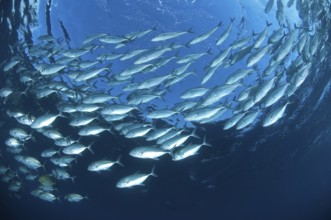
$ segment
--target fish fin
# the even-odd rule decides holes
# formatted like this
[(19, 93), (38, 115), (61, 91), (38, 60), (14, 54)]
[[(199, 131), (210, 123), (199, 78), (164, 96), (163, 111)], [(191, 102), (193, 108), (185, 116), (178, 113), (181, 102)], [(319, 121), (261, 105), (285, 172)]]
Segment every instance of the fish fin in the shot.
[(209, 48), (206, 52), (207, 54), (212, 55), (213, 55), (211, 51), (212, 49), (213, 48)]
[(212, 147), (212, 145), (206, 142), (206, 136), (204, 136), (203, 143), (200, 145), (208, 146)]
[[(28, 91), (32, 85), (31, 85), (27, 86), (27, 87), (24, 91), (19, 93), (19, 96), (23, 95), (27, 97), (28, 97)], [(6, 98), (7, 98), (7, 97), (6, 96)]]
[(166, 151), (173, 159), (174, 155), (174, 149), (173, 149), (169, 151)]
[(156, 168), (155, 164), (152, 169), (150, 174), (149, 175), (156, 177), (158, 177), (155, 172), (155, 166)]
[(120, 155), (115, 162), (115, 163), (120, 165), (120, 166), (124, 167), (124, 166), (120, 160), (121, 160), (122, 155)]
[(47, 172), (45, 166), (47, 162), (46, 160), (41, 166), (43, 168), (44, 172)]
[(96, 142), (94, 141), (88, 145), (87, 149), (94, 155), (95, 154), (91, 147), (92, 147), (92, 145)]
[(196, 134), (197, 128), (194, 128), (190, 136), (194, 137), (198, 139), (202, 139)]
[(112, 126), (111, 126), (107, 129), (106, 129), (110, 134), (114, 135), (114, 133), (112, 129)]
[(155, 26), (154, 24), (154, 28), (153, 26), (152, 31), (156, 31), (157, 29), (158, 24), (157, 22)]
[(188, 42), (183, 45), (187, 48), (191, 48), (190, 45), (190, 43), (191, 41)]
[(188, 33), (194, 34), (193, 33), (195, 32), (192, 31), (193, 27), (192, 27), (188, 29), (187, 32)]
[(77, 177), (78, 176), (73, 176), (69, 178), (71, 179), (71, 180), (75, 185), (75, 180)]

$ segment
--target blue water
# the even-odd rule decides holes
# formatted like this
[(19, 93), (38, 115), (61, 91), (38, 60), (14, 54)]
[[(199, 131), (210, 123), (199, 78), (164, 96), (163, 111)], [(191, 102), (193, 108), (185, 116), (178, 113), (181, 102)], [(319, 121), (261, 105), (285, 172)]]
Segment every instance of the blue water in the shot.
[[(285, 119), (275, 126), (267, 128), (257, 126), (246, 132), (238, 132), (234, 130), (223, 131), (221, 122), (200, 126), (198, 132), (201, 136), (206, 135), (212, 147), (203, 148), (198, 155), (177, 163), (168, 158), (162, 158), (156, 165), (157, 178), (150, 177), (144, 187), (121, 190), (115, 187), (117, 180), (135, 170), (148, 172), (156, 161), (137, 160), (129, 157), (123, 157), (124, 168), (114, 168), (111, 172), (100, 174), (87, 172), (86, 168), (92, 159), (103, 159), (119, 153), (127, 154), (133, 145), (143, 144), (143, 141), (127, 140), (123, 137), (111, 137), (104, 133), (96, 140), (95, 149), (96, 155), (86, 153), (69, 172), (78, 178), (74, 184), (70, 181), (60, 182), (57, 187), (61, 196), (71, 192), (77, 192), (88, 196), (88, 200), (72, 204), (65, 201), (50, 203), (32, 197), (29, 190), (33, 188), (33, 183), (26, 182), (18, 199), (15, 194), (9, 193), (7, 184), (0, 182), (0, 201), (1, 219), (170, 219), (174, 220), (181, 219), (266, 219), (270, 220), (287, 219), (327, 220), (331, 218), (331, 116), (329, 112), (331, 100), (328, 81), (330, 80), (330, 65), (321, 63), (316, 72), (292, 101), (287, 111)], [(275, 9), (268, 16), (263, 12), (266, 1), (190, 0), (122, 0), (83, 0), (77, 1), (53, 0), (51, 10), (52, 35), (56, 38), (64, 38), (59, 22), (62, 21), (71, 39), (69, 43), (72, 48), (79, 47), (86, 37), (94, 33), (109, 33), (120, 36), (132, 32), (146, 30), (157, 25), (157, 32), (182, 31), (192, 27), (195, 36), (210, 30), (223, 21), (222, 32), (230, 23), (230, 18), (235, 17), (234, 32), (220, 49), (224, 49), (239, 36), (250, 36), (253, 30), (258, 33), (264, 29), (266, 21), (276, 24)], [(158, 100), (152, 104), (161, 107), (170, 107), (179, 101), (178, 96), (184, 89), (199, 85), (200, 81), (193, 77), (173, 87), (172, 93), (165, 97), (166, 101)], [(37, 13), (38, 25), (32, 29), (33, 40), (37, 41), (38, 36), (48, 33), (45, 18), (45, 1), (41, 1)], [(213, 35), (208, 41), (183, 51), (181, 55), (206, 51), (214, 45), (217, 38)], [(154, 47), (147, 37), (118, 50), (121, 52)], [(210, 87), (223, 83), (227, 75), (245, 64), (245, 61), (219, 74), (205, 86)], [(212, 58), (206, 55), (191, 66), (194, 70), (201, 71)], [(7, 119), (2, 111), (3, 122), (1, 140), (5, 140), (8, 135), (5, 129), (11, 126), (12, 120)], [(29, 150), (36, 155), (51, 142), (46, 141), (37, 143)], [(121, 71), (127, 64), (114, 62), (112, 71)], [(193, 38), (188, 33), (175, 42), (182, 44)], [(297, 14), (290, 11), (290, 22), (298, 21)], [(170, 73), (175, 66), (169, 65), (161, 71)], [(245, 19), (245, 25), (243, 29), (238, 28), (243, 15)], [(250, 78), (244, 83), (249, 84), (256, 83), (256, 78)], [(55, 126), (67, 129), (60, 121)], [(100, 83), (99, 89), (109, 89)], [(217, 49), (213, 48), (214, 55), (218, 53)]]

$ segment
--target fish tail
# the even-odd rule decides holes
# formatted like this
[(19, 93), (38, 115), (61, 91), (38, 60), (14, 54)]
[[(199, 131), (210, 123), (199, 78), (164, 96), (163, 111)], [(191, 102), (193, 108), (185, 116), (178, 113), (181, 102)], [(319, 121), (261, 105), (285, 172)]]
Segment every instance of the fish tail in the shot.
[(115, 163), (119, 164), (120, 166), (124, 167), (124, 166), (120, 160), (121, 160), (122, 155), (120, 155), (117, 159)]
[(211, 147), (212, 145), (206, 142), (206, 136), (204, 136), (203, 143), (200, 145), (209, 146)]
[(154, 165), (150, 174), (151, 176), (158, 177), (156, 173), (155, 172), (155, 167), (157, 166)]

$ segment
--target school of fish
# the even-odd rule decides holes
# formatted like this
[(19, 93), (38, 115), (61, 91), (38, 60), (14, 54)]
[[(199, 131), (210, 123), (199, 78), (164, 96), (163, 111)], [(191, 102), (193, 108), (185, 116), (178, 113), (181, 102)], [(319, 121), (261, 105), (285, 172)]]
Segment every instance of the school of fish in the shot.
[[(330, 18), (327, 24), (319, 22), (321, 18), (329, 16), (330, 1), (325, 0), (268, 0), (264, 10), (266, 14), (275, 8), (278, 24), (266, 22), (264, 30), (243, 36), (239, 35), (233, 40), (237, 20), (232, 18), (227, 21), (215, 21), (215, 26), (203, 33), (196, 33), (193, 26), (184, 31), (160, 33), (157, 25), (149, 29), (116, 36), (108, 33), (99, 33), (86, 37), (79, 48), (70, 48), (61, 40), (48, 35), (39, 36), (38, 41), (31, 45), (21, 41), (17, 46), (19, 53), (2, 65), (3, 72), (11, 76), (10, 80), (17, 80), (25, 87), (23, 91), (9, 85), (0, 89), (2, 107), (13, 122), (3, 145), (2, 157), (11, 157), (16, 163), (0, 164), (1, 181), (8, 183), (8, 190), (17, 193), (23, 190), (25, 181), (35, 182), (36, 186), (30, 193), (37, 198), (50, 202), (63, 199), (69, 202), (79, 202), (88, 197), (82, 192), (62, 195), (57, 186), (59, 181), (72, 181), (74, 185), (77, 178), (71, 171), (72, 166), (78, 166), (80, 159), (86, 154), (92, 154), (94, 158), (84, 170), (100, 174), (127, 166), (122, 161), (123, 157), (132, 157), (138, 160), (154, 160), (155, 166), (143, 172), (139, 172), (133, 168), (131, 173), (124, 173), (113, 187), (126, 188), (143, 186), (146, 180), (157, 176), (157, 160), (169, 161), (166, 157), (175, 162), (183, 160), (198, 154), (201, 148), (210, 146), (208, 137), (197, 131), (199, 125), (218, 122), (224, 130), (232, 129), (239, 130), (254, 126), (267, 127), (286, 122), (282, 121), (287, 109), (291, 104), (291, 99), (307, 80), (312, 73), (315, 58), (323, 59), (329, 49), (328, 37), (320, 30), (330, 26)], [(141, 140), (147, 144), (134, 146), (134, 140), (127, 155), (119, 154), (97, 156), (97, 148), (93, 140), (97, 140), (101, 134), (105, 136), (119, 135), (124, 138)], [(296, 7), (304, 22), (294, 25), (288, 25), (284, 7)], [(32, 97), (41, 106), (33, 114), (15, 101)], [(38, 156), (29, 149), (34, 142), (38, 142), (43, 137), (51, 142)], [(200, 84), (185, 88), (178, 95), (173, 92), (181, 82), (193, 80), (199, 80)], [(150, 41), (151, 47), (128, 50), (128, 45), (134, 45), (141, 37)], [(203, 45), (207, 41), (215, 44), (201, 53), (191, 52), (195, 45)], [(207, 84), (216, 79), (218, 75), (227, 73), (225, 81), (211, 87)], [(56, 101), (57, 110), (48, 109), (42, 103), (51, 98)], [(62, 120), (77, 133), (69, 134), (56, 122)], [(183, 44), (177, 44), (176, 40), (185, 36), (192, 39)], [(241, 66), (228, 74), (226, 68)], [(189, 68), (198, 62), (203, 69)], [(247, 79), (257, 79), (254, 84), (246, 84)], [(179, 121), (185, 121), (184, 126), (179, 126)], [(169, 73), (163, 68), (173, 68)], [(309, 16), (309, 28), (305, 25)], [(210, 61), (205, 64), (201, 59)], [(168, 100), (179, 100), (174, 103)]]

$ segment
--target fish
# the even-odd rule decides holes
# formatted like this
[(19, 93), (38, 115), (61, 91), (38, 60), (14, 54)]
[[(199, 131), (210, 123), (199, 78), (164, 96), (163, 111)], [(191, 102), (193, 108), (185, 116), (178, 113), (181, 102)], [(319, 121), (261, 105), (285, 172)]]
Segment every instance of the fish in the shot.
[(284, 29), (282, 27), (280, 28), (279, 29), (274, 31), (268, 39), (268, 43), (275, 44), (281, 40), (284, 34), (283, 33)]
[(240, 130), (244, 128), (253, 123), (256, 119), (260, 112), (260, 110), (256, 111), (255, 111), (248, 113), (243, 117), (236, 123), (236, 130)]
[(145, 146), (143, 147), (136, 147), (129, 152), (129, 155), (133, 157), (144, 159), (149, 159), (158, 160), (159, 157), (164, 155), (167, 154), (172, 154), (168, 151), (163, 150), (152, 146)]
[(159, 49), (155, 49), (147, 52), (139, 58), (134, 62), (135, 65), (142, 64), (149, 62), (156, 59), (160, 57), (165, 53), (169, 51), (173, 50), (173, 46), (169, 46), (171, 47), (167, 47)]
[(144, 186), (144, 181), (150, 176), (157, 177), (157, 175), (155, 173), (155, 166), (154, 166), (150, 173), (146, 174), (141, 173), (137, 173), (124, 177), (117, 182), (116, 185), (117, 188), (130, 188), (136, 186)]
[(244, 111), (245, 112), (254, 107), (256, 103), (254, 97), (250, 97), (248, 98), (242, 103), (241, 104), (241, 111)]
[(79, 202), (84, 199), (88, 199), (88, 197), (86, 196), (84, 197), (79, 194), (75, 193), (71, 193), (66, 195), (65, 194), (64, 199), (67, 200), (69, 202)]
[(120, 166), (124, 167), (120, 160), (121, 160), (121, 156), (119, 156), (116, 161), (113, 161), (105, 159), (92, 162), (93, 163), (90, 163), (87, 169), (89, 171), (96, 172), (105, 171), (109, 171), (111, 167), (115, 164), (119, 164)]
[(10, 129), (9, 133), (10, 135), (18, 140), (23, 141), (30, 140), (28, 139), (32, 138), (32, 134), (33, 133), (29, 134), (24, 130), (20, 128), (12, 128), (14, 129)]
[(57, 130), (53, 128), (48, 128), (44, 130), (43, 129), (42, 134), (45, 136), (53, 140), (55, 140), (63, 138), (63, 135)]
[(113, 53), (111, 54), (101, 54), (96, 57), (97, 60), (100, 61), (108, 61), (115, 60), (122, 57), (125, 54)]
[(3, 69), (4, 72), (7, 72), (12, 69), (22, 61), (22, 59), (20, 57), (16, 56), (12, 58), (11, 59), (11, 60), (5, 64), (4, 68)]
[(276, 0), (268, 0), (267, 5), (266, 3), (265, 10), (264, 9), (265, 13), (269, 13), (271, 10), (274, 4), (274, 1)]
[(173, 77), (169, 79), (169, 80), (164, 83), (164, 86), (167, 88), (178, 83), (183, 80), (187, 77), (191, 75), (197, 76), (195, 75), (198, 75), (194, 72), (187, 72), (185, 73), (184, 73), (176, 77)]
[(297, 50), (300, 55), (302, 53), (308, 39), (308, 34), (306, 32), (302, 32), (300, 37), (297, 43)]
[(110, 72), (110, 69), (108, 68), (97, 68), (95, 69), (87, 70), (81, 74), (77, 76), (74, 80), (77, 82), (81, 82), (89, 80), (94, 78), (100, 74), (101, 72), (105, 71)]
[(199, 139), (201, 138), (196, 134), (196, 129), (194, 129), (191, 134), (187, 135), (177, 135), (163, 142), (159, 147), (160, 149), (169, 151), (175, 148), (180, 146), (191, 137), (193, 137)]
[(295, 92), (301, 85), (306, 79), (308, 76), (310, 72), (311, 63), (310, 63), (303, 66), (291, 77), (290, 82), (291, 82), (287, 91), (287, 95), (288, 97), (293, 95)]
[(230, 94), (238, 87), (242, 85), (241, 83), (233, 83), (235, 84), (217, 86), (212, 89), (201, 102), (200, 107), (209, 106), (219, 101), (224, 97), (225, 97)]
[(122, 61), (130, 59), (138, 55), (147, 51), (147, 49), (140, 49), (136, 50), (129, 52), (123, 54), (120, 58), (121, 61), (122, 59)]
[(15, 159), (19, 162), (31, 169), (36, 170), (41, 167), (43, 167), (43, 166), (39, 160), (33, 157), (29, 156), (17, 155), (19, 156), (15, 156)]
[(59, 149), (58, 151), (54, 149), (47, 149), (41, 152), (41, 157), (49, 158), (50, 157), (54, 156), (55, 154), (59, 154)]
[(154, 128), (148, 126), (144, 126), (142, 127), (138, 127), (131, 130), (126, 133), (125, 136), (127, 138), (132, 138), (143, 137)]
[(79, 49), (68, 49), (70, 50), (63, 51), (62, 54), (63, 56), (73, 58), (78, 58), (84, 55), (89, 52), (89, 50)]
[(210, 68), (216, 67), (217, 66), (221, 64), (225, 59), (233, 48), (233, 46), (229, 46), (226, 50), (221, 51), (219, 55), (213, 60), (210, 66)]
[(179, 67), (173, 70), (172, 73), (173, 76), (178, 76), (183, 75), (192, 63), (193, 62), (190, 62), (185, 65)]
[(193, 101), (183, 101), (185, 102), (180, 102), (175, 105), (173, 109), (173, 110), (178, 112), (182, 112), (192, 109), (198, 105), (198, 103)]
[(296, 31), (292, 31), (285, 41), (284, 44), (283, 43), (280, 49), (279, 48), (279, 53), (276, 54), (274, 58), (274, 61), (278, 62), (282, 60), (288, 55), (291, 50), (293, 46), (294, 40), (296, 36)]
[(93, 121), (99, 118), (95, 117), (91, 117), (86, 115), (80, 115), (82, 116), (74, 117), (69, 123), (69, 125), (74, 127), (78, 127), (87, 125), (91, 123)]
[(86, 146), (77, 142), (67, 146), (62, 149), (62, 152), (67, 155), (81, 155), (81, 153), (87, 149), (88, 150), (93, 154), (94, 154), (93, 150), (91, 148), (94, 143), (93, 141), (90, 145)]
[(243, 47), (236, 51), (237, 52), (232, 53), (230, 57), (229, 58), (229, 64), (232, 65), (236, 64), (237, 63), (243, 59), (245, 57), (252, 51), (253, 47), (253, 45), (250, 45)]
[(55, 121), (57, 117), (64, 117), (61, 112), (60, 113), (56, 115), (47, 113), (35, 119), (31, 125), (31, 128), (36, 129), (47, 127), (52, 125), (51, 124)]
[(189, 112), (185, 115), (185, 119), (186, 121), (190, 121), (197, 122), (211, 117), (216, 114), (225, 107), (221, 106), (217, 106), (215, 107), (205, 107), (193, 110)]
[(282, 26), (286, 25), (286, 18), (284, 14), (284, 5), (283, 1), (279, 0), (277, 2), (277, 4), (276, 17), (278, 22), (280, 26)]
[(125, 114), (132, 111), (132, 110), (137, 109), (137, 107), (133, 107), (125, 105), (119, 104), (111, 104), (113, 105), (109, 105), (101, 110), (101, 113), (104, 114), (111, 114), (118, 115), (116, 114), (122, 115), (120, 114)]
[(60, 202), (60, 198), (55, 196), (55, 195), (49, 192), (40, 192), (42, 193), (38, 194), (38, 198), (42, 199), (42, 200), (50, 202), (54, 202), (55, 200), (59, 200)]
[(144, 93), (142, 94), (134, 95), (127, 98), (127, 103), (130, 105), (138, 105), (142, 104), (147, 103), (155, 99), (159, 99), (163, 100), (162, 94), (152, 94)]
[(94, 40), (95, 40), (99, 38), (107, 36), (107, 34), (103, 33), (96, 33), (91, 35), (87, 37), (86, 37), (82, 43), (84, 45), (85, 45), (93, 41)]
[(99, 104), (104, 103), (111, 100), (118, 100), (118, 97), (109, 95), (110, 94), (95, 93), (90, 95), (82, 99), (82, 103), (87, 104)]
[(210, 123), (214, 123), (217, 122), (218, 118), (219, 118), (230, 108), (226, 106), (227, 107), (225, 107), (221, 109), (215, 114), (210, 117), (211, 118), (206, 118), (199, 121), (196, 123), (203, 124)]
[(53, 75), (59, 73), (59, 72), (67, 67), (66, 65), (58, 64), (39, 64), (41, 65), (37, 65), (36, 68), (39, 72), (41, 75), (46, 76)]
[[(259, 48), (267, 36), (268, 31), (268, 27), (272, 25), (271, 23), (266, 22), (266, 26), (264, 30), (260, 33), (254, 43), (253, 49), (254, 48)], [(255, 35), (254, 31), (253, 30), (253, 35)]]
[(14, 92), (13, 91), (12, 89), (8, 87), (3, 87), (5, 88), (1, 88), (0, 93), (0, 97), (6, 98), (7, 97)]
[(126, 69), (118, 75), (123, 76), (131, 76), (137, 73), (142, 72), (143, 72), (148, 69), (154, 66), (152, 65), (154, 64), (143, 64), (139, 65), (134, 65), (133, 67)]
[(6, 145), (10, 147), (19, 147), (23, 145), (23, 143), (21, 143), (18, 139), (14, 138), (8, 138), (5, 142)]
[(289, 83), (285, 83), (287, 84), (280, 86), (276, 88), (268, 94), (263, 103), (263, 107), (265, 108), (270, 106), (274, 104), (285, 95), (287, 90), (289, 86)]
[(157, 139), (161, 137), (162, 136), (163, 136), (175, 128), (171, 127), (170, 127), (168, 128), (154, 129), (154, 131), (148, 134), (146, 140), (148, 141), (152, 141)]
[(92, 135), (97, 136), (101, 133), (105, 131), (111, 132), (111, 128), (105, 128), (99, 125), (95, 124), (93, 125), (89, 125), (80, 129), (78, 132), (79, 135), (82, 136), (90, 136)]
[(87, 104), (81, 103), (83, 104), (80, 104), (73, 108), (70, 106), (69, 108), (71, 113), (77, 111), (85, 113), (91, 113), (96, 111), (100, 109), (101, 108), (103, 108), (100, 105), (96, 104)]
[[(245, 135), (244, 128), (261, 126), (265, 128), (278, 124), (285, 116), (289, 100), (303, 84), (317, 67), (328, 58), (328, 36), (324, 34), (330, 25), (325, 20), (328, 14), (326, 5), (320, 5), (318, 1), (296, 1), (296, 10), (300, 21), (295, 24), (286, 18), (287, 8), (282, 0), (275, 1), (268, 0), (262, 9), (277, 19), (276, 27), (268, 22), (247, 35), (247, 16), (242, 16), (238, 25), (232, 17), (223, 31), (221, 22), (201, 33), (192, 33), (192, 27), (164, 32), (156, 29), (157, 25), (140, 31), (127, 32), (123, 29), (118, 35), (98, 33), (82, 38), (82, 42), (71, 42), (64, 30), (64, 39), (48, 35), (34, 36), (33, 44), (24, 38), (9, 47), (11, 56), (0, 65), (5, 77), (0, 89), (0, 95), (4, 116), (10, 118), (11, 124), (0, 123), (7, 131), (3, 133), (5, 145), (1, 152), (0, 171), (1, 179), (15, 195), (27, 189), (25, 181), (40, 184), (29, 192), (37, 198), (51, 202), (57, 200), (57, 189), (67, 202), (79, 202), (88, 197), (67, 190), (64, 194), (60, 186), (69, 180), (74, 181), (78, 172), (70, 167), (84, 168), (91, 176), (110, 171), (115, 164), (122, 166), (121, 158), (136, 161), (135, 165), (157, 162), (163, 158), (165, 162), (171, 158), (174, 163), (193, 157), (205, 146), (210, 146), (205, 135), (199, 135), (207, 127), (221, 127), (223, 131), (231, 129), (226, 135)], [(143, 185), (149, 176), (156, 176), (154, 167), (150, 173), (134, 173), (128, 162), (126, 171), (119, 169), (115, 177), (116, 188), (128, 188)], [(100, 135), (110, 137), (108, 145), (109, 154), (118, 156), (116, 162), (101, 155), (103, 149), (96, 137)], [(44, 140), (49, 143), (31, 151), (30, 147)], [(213, 157), (202, 158), (202, 162), (217, 159)], [(295, 1), (288, 0), (286, 5), (291, 8)], [(84, 144), (86, 139), (91, 139), (88, 146)], [(4, 22), (13, 25), (11, 18)], [(84, 153), (87, 149), (94, 157)], [(200, 137), (204, 137), (201, 144)]]
[(240, 69), (235, 72), (229, 75), (225, 82), (225, 84), (229, 85), (232, 84), (236, 83), (245, 77), (245, 76), (250, 74), (254, 72), (256, 70), (252, 69)]
[(242, 112), (232, 116), (231, 118), (226, 121), (223, 127), (223, 130), (227, 130), (235, 126), (239, 121), (240, 120), (245, 116), (246, 112)]
[(255, 103), (257, 103), (263, 99), (261, 98), (264, 98), (272, 88), (274, 85), (275, 79), (276, 81), (278, 77), (276, 76), (269, 80), (264, 82), (260, 85), (259, 86), (256, 90), (255, 94), (254, 95), (254, 99)]
[(231, 49), (235, 50), (236, 49), (244, 47), (247, 43), (251, 41), (251, 37), (247, 36), (248, 37), (244, 37), (237, 40), (230, 45)]
[(179, 97), (182, 99), (191, 99), (195, 98), (200, 97), (206, 94), (209, 90), (208, 88), (198, 87), (199, 88), (195, 88), (189, 89), (182, 93), (183, 94)]
[(207, 39), (217, 31), (222, 24), (222, 22), (219, 22), (219, 23), (216, 27), (209, 31), (193, 39), (186, 44), (187, 46), (196, 44), (206, 40)]
[(185, 146), (179, 149), (173, 153), (172, 161), (177, 161), (185, 159), (191, 156), (192, 156), (196, 155), (198, 151), (199, 151), (202, 146), (213, 146), (206, 142), (206, 137), (204, 137), (203, 143), (199, 144), (193, 144)]
[(219, 64), (213, 67), (208, 66), (206, 74), (204, 75), (202, 79), (201, 84), (202, 85), (208, 82), (211, 78), (216, 72), (219, 68), (221, 65), (221, 63), (219, 63)]
[(152, 32), (157, 30), (157, 28), (158, 24), (157, 23), (154, 27), (143, 31), (141, 31), (130, 33), (125, 35), (125, 38), (130, 39), (132, 41), (142, 37)]
[(207, 54), (212, 55), (211, 50), (211, 48), (209, 49), (205, 52), (201, 53), (190, 54), (183, 57), (181, 57), (177, 58), (177, 62), (175, 63), (180, 64), (191, 63), (197, 60)]
[(152, 78), (144, 81), (140, 83), (137, 87), (137, 89), (149, 89), (153, 87), (158, 86), (165, 81), (174, 77), (171, 75), (167, 75), (165, 76), (161, 76)]
[(70, 175), (67, 171), (62, 168), (56, 168), (52, 170), (52, 175), (55, 179), (60, 180), (64, 180), (71, 179), (71, 180), (74, 184), (74, 181), (76, 177), (72, 176), (70, 176)]
[(289, 0), (287, 3), (287, 7), (289, 8), (293, 5), (295, 0)]
[(51, 157), (50, 160), (53, 164), (58, 166), (61, 167), (68, 167), (75, 159), (76, 158), (68, 155), (64, 155), (66, 156), (56, 157)]
[(272, 45), (268, 44), (270, 45), (266, 45), (266, 46), (259, 49), (250, 55), (247, 59), (247, 67), (250, 67), (254, 65), (260, 61), (268, 52), (270, 49)]
[(234, 20), (234, 18), (231, 18), (230, 23), (230, 24), (226, 30), (226, 31), (222, 33), (222, 34), (218, 39), (216, 42), (217, 47), (218, 46), (222, 44), (229, 36), (231, 32)]
[(130, 39), (124, 37), (114, 36), (108, 35), (104, 35), (106, 36), (99, 37), (99, 41), (103, 43), (109, 44), (113, 44), (126, 43), (130, 41)]
[(167, 118), (172, 116), (178, 113), (178, 112), (172, 110), (164, 109), (159, 109), (161, 110), (156, 110), (149, 113), (147, 113), (146, 118), (152, 119), (156, 119)]
[(165, 41), (171, 39), (176, 38), (185, 34), (192, 33), (192, 28), (191, 28), (186, 31), (182, 32), (169, 32), (160, 34), (151, 39), (152, 42), (156, 42)]
[(286, 104), (279, 107), (271, 110), (266, 116), (263, 121), (262, 125), (263, 127), (267, 127), (272, 125), (278, 121), (279, 119), (283, 117), (286, 110), (286, 108), (289, 103), (288, 101)]

